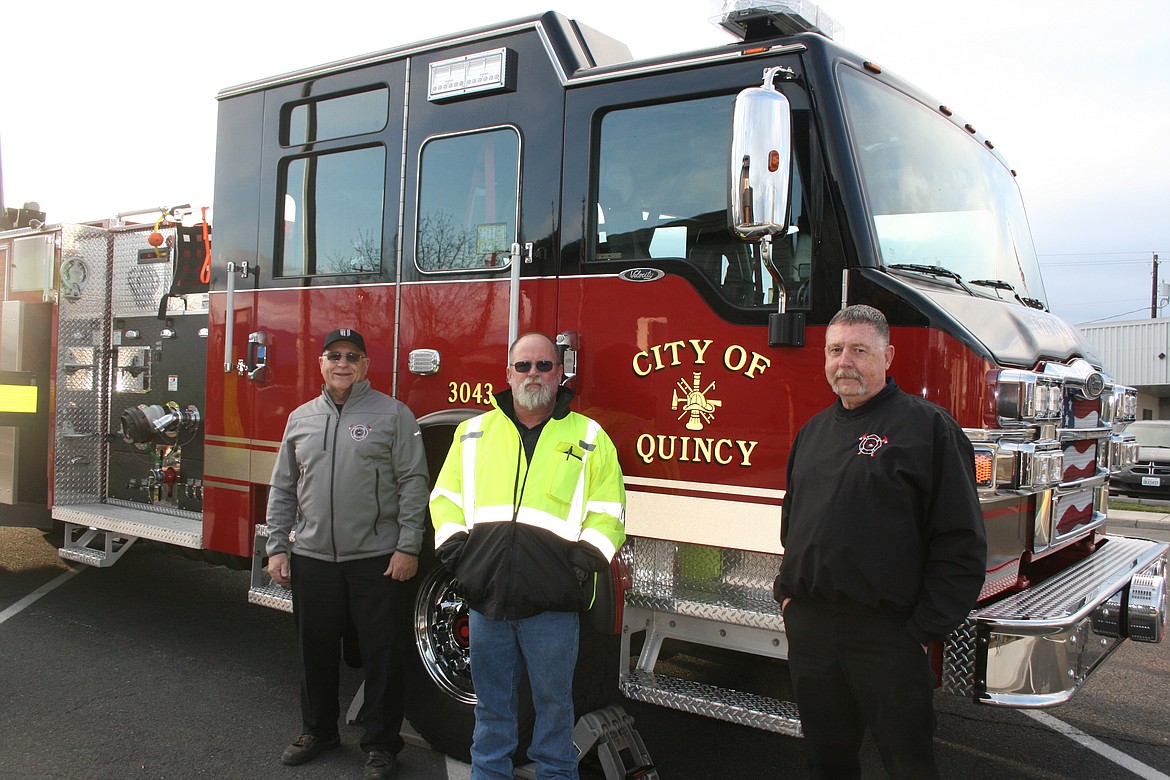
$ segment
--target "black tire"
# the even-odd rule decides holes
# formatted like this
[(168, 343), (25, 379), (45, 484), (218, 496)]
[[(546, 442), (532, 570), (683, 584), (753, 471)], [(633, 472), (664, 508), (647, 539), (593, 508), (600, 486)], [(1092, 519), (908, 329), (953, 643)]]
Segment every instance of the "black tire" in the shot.
[[(454, 588), (453, 578), (447, 568), (437, 563), (421, 579), (411, 615), (416, 651), (407, 653), (405, 692), (406, 716), (416, 730), (434, 748), (461, 761), (469, 761), (474, 723), (475, 694), (471, 679), (467, 637), (467, 607)], [(583, 616), (578, 660), (574, 680), (574, 703), (577, 717), (617, 700), (618, 636), (598, 633)], [(519, 745), (516, 755), (517, 763), (522, 763), (531, 740), (534, 714), (527, 681), (522, 684), (519, 699)]]

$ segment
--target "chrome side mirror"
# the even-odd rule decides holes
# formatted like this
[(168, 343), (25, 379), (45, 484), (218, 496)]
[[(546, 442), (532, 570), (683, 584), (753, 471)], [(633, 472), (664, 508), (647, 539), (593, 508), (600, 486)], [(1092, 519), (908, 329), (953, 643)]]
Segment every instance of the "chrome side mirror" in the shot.
[(731, 230), (741, 239), (752, 241), (785, 233), (787, 229), (791, 155), (791, 117), (789, 100), (772, 84), (781, 68), (767, 68), (762, 86), (745, 89), (738, 94), (734, 102), (729, 190)]
[(760, 258), (773, 277), (777, 291), (778, 310), (769, 316), (769, 345), (802, 347), (805, 339), (805, 321), (803, 312), (787, 312), (787, 292), (784, 279), (771, 261), (771, 243), (774, 236), (787, 234), (789, 215), (789, 197), (792, 152), (791, 135), (791, 109), (788, 99), (775, 88), (774, 81), (781, 72), (791, 76), (791, 69), (776, 67), (764, 69), (762, 86), (745, 89), (738, 94), (734, 104), (729, 179), (729, 218), (731, 232), (742, 240), (760, 243)]

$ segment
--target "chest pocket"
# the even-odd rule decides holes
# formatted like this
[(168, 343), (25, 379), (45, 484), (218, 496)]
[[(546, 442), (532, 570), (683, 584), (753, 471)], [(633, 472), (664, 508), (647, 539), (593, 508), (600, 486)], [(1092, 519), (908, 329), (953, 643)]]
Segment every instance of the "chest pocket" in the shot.
[(554, 466), (547, 491), (549, 496), (565, 504), (571, 503), (581, 476), (584, 464), (585, 450), (578, 445), (570, 442), (560, 442), (555, 445)]

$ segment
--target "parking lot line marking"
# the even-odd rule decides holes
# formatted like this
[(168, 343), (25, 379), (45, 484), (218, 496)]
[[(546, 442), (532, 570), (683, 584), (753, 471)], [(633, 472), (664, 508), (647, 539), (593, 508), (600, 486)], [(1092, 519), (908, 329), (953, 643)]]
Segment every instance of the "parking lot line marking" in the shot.
[(1021, 710), (1022, 713), (1115, 763), (1145, 780), (1170, 780), (1169, 776), (1112, 747), (1068, 724), (1046, 713), (1035, 710)]
[(446, 760), (447, 780), (469, 780), (470, 776), (470, 765), (447, 756)]
[(80, 572), (80, 568), (66, 571), (53, 580), (43, 585), (35, 591), (0, 612), (0, 625), (20, 612), (43, 596), (50, 592)]

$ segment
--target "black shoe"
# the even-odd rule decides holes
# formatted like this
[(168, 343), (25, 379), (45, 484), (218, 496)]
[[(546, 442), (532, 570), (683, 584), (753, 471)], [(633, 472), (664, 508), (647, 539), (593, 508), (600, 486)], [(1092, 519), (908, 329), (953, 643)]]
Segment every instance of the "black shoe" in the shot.
[(392, 777), (397, 772), (397, 764), (396, 757), (387, 751), (373, 750), (368, 753), (368, 759), (363, 772), (363, 780), (381, 780)]
[(286, 765), (294, 766), (306, 763), (314, 759), (321, 754), (340, 745), (340, 737), (336, 735), (328, 738), (318, 737), (308, 734), (302, 734), (294, 740), (292, 744), (286, 748), (281, 757), (281, 761)]

